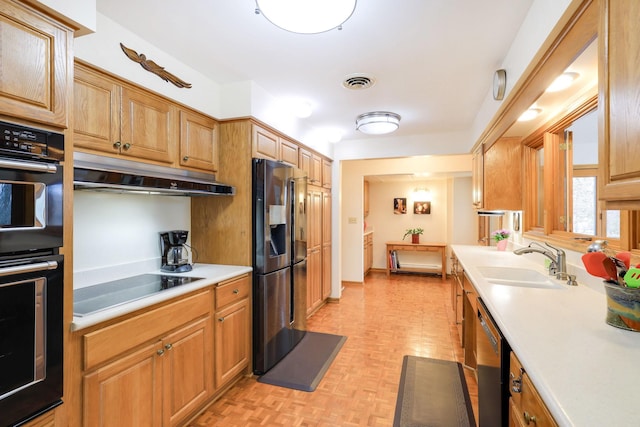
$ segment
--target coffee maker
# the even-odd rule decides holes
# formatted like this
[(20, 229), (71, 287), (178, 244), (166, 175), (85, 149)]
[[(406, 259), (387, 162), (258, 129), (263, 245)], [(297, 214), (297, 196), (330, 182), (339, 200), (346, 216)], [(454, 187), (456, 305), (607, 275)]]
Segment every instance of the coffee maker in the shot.
[(162, 260), (161, 270), (163, 271), (177, 273), (187, 272), (192, 270), (192, 266), (189, 262), (189, 253), (185, 244), (187, 240), (188, 231), (184, 230), (174, 230), (172, 231), (164, 232), (160, 233), (160, 237)]

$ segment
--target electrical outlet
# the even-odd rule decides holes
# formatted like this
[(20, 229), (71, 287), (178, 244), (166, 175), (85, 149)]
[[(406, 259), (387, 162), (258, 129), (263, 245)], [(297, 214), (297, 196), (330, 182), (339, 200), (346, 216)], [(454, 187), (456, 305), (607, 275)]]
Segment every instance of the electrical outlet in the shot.
[(355, 217), (349, 217), (348, 219), (348, 223), (351, 224), (357, 224), (357, 218)]

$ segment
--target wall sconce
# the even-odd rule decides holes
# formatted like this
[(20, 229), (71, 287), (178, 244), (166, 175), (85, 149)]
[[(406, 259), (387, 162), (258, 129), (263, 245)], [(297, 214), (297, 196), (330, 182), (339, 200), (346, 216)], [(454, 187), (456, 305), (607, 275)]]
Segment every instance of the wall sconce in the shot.
[(431, 193), (428, 189), (424, 188), (415, 188), (413, 192), (413, 199), (415, 200), (419, 200), (429, 202), (431, 202)]

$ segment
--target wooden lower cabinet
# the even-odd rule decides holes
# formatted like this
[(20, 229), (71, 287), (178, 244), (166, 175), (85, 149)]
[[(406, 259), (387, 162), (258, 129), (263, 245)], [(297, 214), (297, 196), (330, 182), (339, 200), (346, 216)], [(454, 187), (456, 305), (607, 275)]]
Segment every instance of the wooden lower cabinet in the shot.
[(251, 322), (251, 314), (249, 300), (251, 278), (248, 274), (240, 278), (220, 283), (216, 288), (216, 312), (214, 317), (215, 327), (215, 389), (220, 389), (236, 376), (248, 368), (251, 349), (250, 338)]
[(82, 421), (73, 424), (89, 427), (103, 427), (174, 426), (182, 424), (207, 404), (222, 394), (227, 387), (248, 371), (250, 358), (251, 314), (251, 275), (243, 274), (131, 316), (123, 316), (122, 320), (95, 326), (78, 336), (82, 347), (82, 415)]
[(464, 364), (469, 367), (475, 369), (477, 368), (476, 341), (477, 301), (477, 293), (472, 283), (464, 272), (461, 273), (463, 288), (463, 312), (462, 321), (464, 357)]
[(320, 249), (316, 248), (307, 252), (307, 313), (310, 314), (319, 308), (323, 304), (322, 285), (322, 253)]
[(88, 427), (99, 426), (103, 427), (130, 426), (162, 426), (162, 383), (158, 365), (160, 361), (157, 353), (160, 349), (159, 345), (155, 343), (143, 347), (129, 356), (121, 358), (91, 373), (84, 376), (84, 404), (83, 425)]
[(130, 355), (120, 358), (84, 376), (84, 426), (93, 426), (175, 426), (210, 397), (213, 391), (213, 367), (211, 362), (213, 355), (213, 333), (210, 316), (195, 321), (179, 329), (156, 342), (142, 346)]
[(557, 424), (548, 410), (524, 369), (514, 353), (512, 352), (510, 356), (510, 382), (509, 387), (511, 394), (509, 401), (509, 427), (523, 427), (533, 425), (537, 427), (557, 427)]

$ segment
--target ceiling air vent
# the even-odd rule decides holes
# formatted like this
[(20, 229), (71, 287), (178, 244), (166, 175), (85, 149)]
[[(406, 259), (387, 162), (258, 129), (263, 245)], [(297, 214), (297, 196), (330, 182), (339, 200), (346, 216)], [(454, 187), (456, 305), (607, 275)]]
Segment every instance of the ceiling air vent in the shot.
[(361, 90), (366, 89), (372, 87), (375, 83), (375, 79), (373, 76), (369, 76), (365, 74), (358, 73), (354, 74), (348, 75), (342, 83), (345, 88), (353, 90)]

